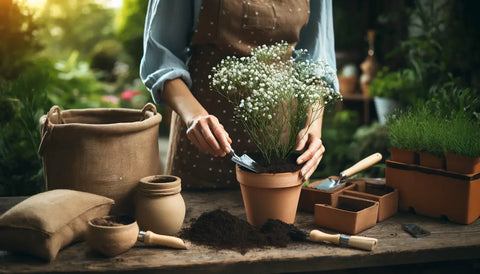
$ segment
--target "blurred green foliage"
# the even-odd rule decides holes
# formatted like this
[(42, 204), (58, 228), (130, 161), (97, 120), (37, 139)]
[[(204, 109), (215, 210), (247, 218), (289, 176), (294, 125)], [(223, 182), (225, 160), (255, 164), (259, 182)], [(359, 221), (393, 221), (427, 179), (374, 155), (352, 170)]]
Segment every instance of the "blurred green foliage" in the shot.
[(139, 67), (141, 58), (143, 53), (143, 32), (148, 4), (148, 1), (140, 0), (123, 0), (123, 4), (116, 17), (115, 18), (115, 33), (118, 40), (122, 43), (125, 50), (132, 59), (132, 65), (135, 70)]
[[(95, 0), (69, 1), (48, 0), (42, 13), (36, 13), (18, 1), (0, 0), (0, 31), (2, 39), (0, 47), (0, 195), (30, 195), (44, 190), (42, 162), (37, 150), (41, 138), (39, 128), (39, 118), (49, 110), (52, 105), (58, 105), (63, 109), (103, 107), (142, 107), (149, 99), (149, 94), (138, 79), (137, 74), (131, 74), (128, 65), (122, 62), (122, 48), (120, 43), (108, 39), (113, 39), (113, 21), (114, 11), (98, 4)], [(121, 92), (130, 89), (139, 90), (139, 95), (125, 100), (121, 99)], [(43, 44), (45, 50), (41, 51)]]
[(37, 60), (34, 64), (29, 66), (15, 81), (0, 80), (0, 106), (2, 110), (0, 119), (0, 195), (28, 195), (37, 193), (44, 189), (41, 157), (36, 153), (40, 142), (39, 119), (52, 104), (47, 96), (47, 89), (52, 88), (53, 66), (48, 60)]
[[(480, 74), (477, 69), (480, 64), (480, 54), (472, 48), (480, 42), (479, 17), (468, 8), (480, 8), (480, 2), (471, 0), (459, 1), (415, 0), (413, 7), (403, 11), (403, 16), (409, 17), (409, 37), (405, 39), (393, 50), (386, 56), (391, 59), (400, 56), (405, 60), (404, 65), (394, 70), (383, 70), (373, 79), (371, 89), (374, 96), (383, 96), (396, 99), (405, 105), (412, 105), (418, 100), (426, 100), (436, 95), (437, 87), (449, 82), (455, 82), (455, 85), (462, 87), (470, 87), (473, 94), (480, 95)], [(389, 23), (388, 16), (382, 16), (383, 23)], [(394, 18), (399, 14), (392, 14)]]
[(112, 22), (115, 14), (114, 10), (106, 8), (94, 0), (47, 0), (44, 7), (39, 15), (38, 21), (44, 26), (40, 30), (41, 42), (46, 45), (44, 53), (48, 56), (54, 56), (59, 59), (66, 58), (70, 56), (72, 50), (78, 51), (81, 59), (85, 59), (90, 55), (91, 51), (95, 46), (100, 41), (114, 38), (113, 26)]
[(7, 79), (15, 79), (30, 63), (31, 55), (42, 48), (38, 40), (37, 32), (39, 28), (38, 24), (34, 20), (34, 15), (32, 11), (20, 3), (13, 2), (12, 0), (0, 0), (0, 36), (1, 40), (0, 45), (0, 78)]
[(420, 96), (425, 96), (426, 92), (422, 94), (419, 91), (419, 80), (414, 70), (407, 68), (394, 71), (390, 71), (387, 67), (383, 67), (376, 75), (372, 81), (369, 88), (369, 95), (373, 96), (390, 98), (395, 100), (403, 105), (412, 105)]

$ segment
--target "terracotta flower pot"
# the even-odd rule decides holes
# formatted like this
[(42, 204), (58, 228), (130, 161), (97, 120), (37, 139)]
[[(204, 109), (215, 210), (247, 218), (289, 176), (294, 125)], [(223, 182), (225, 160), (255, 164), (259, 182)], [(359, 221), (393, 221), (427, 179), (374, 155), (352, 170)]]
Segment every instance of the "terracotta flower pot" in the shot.
[(445, 160), (444, 158), (435, 156), (428, 153), (422, 152), (420, 152), (419, 155), (419, 164), (422, 166), (437, 169), (444, 169), (445, 167)]
[(474, 158), (455, 154), (449, 153), (445, 153), (446, 163), (446, 169), (449, 171), (464, 174), (475, 174), (480, 173), (480, 157)]
[(299, 171), (295, 172), (281, 173), (272, 174), (268, 173), (261, 173), (259, 174), (243, 170), (236, 165), (236, 172), (237, 180), (239, 181), (248, 222), (254, 226), (260, 227), (269, 219), (277, 219), (290, 224), (294, 224), (302, 183), (302, 181), (299, 175)]
[(414, 164), (418, 163), (418, 156), (415, 151), (407, 150), (400, 149), (391, 147), (393, 148), (389, 148), (390, 154), (391, 152), (391, 157), (392, 161), (404, 163), (409, 164)]

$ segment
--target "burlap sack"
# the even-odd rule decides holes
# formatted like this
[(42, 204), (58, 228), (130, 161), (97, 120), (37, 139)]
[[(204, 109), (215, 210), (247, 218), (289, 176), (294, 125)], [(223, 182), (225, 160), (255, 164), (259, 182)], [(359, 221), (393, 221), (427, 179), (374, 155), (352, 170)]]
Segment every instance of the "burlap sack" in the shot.
[(29, 254), (50, 261), (54, 260), (60, 249), (74, 242), (85, 239), (88, 228), (88, 220), (107, 215), (114, 201), (108, 198), (84, 192), (62, 189), (58, 189), (37, 194), (30, 197), (11, 208), (0, 217), (0, 250), (4, 250)]
[(43, 160), (44, 174), (47, 190), (63, 188), (88, 192), (108, 197), (116, 201), (111, 214), (124, 214), (133, 215), (133, 194), (136, 186), (141, 178), (160, 173), (162, 169), (160, 160), (158, 144), (158, 126), (161, 121), (161, 117), (153, 104), (149, 103), (141, 110), (115, 108), (109, 109), (92, 109), (62, 110), (57, 106), (53, 106), (49, 112), (40, 119), (42, 137), (39, 152)]

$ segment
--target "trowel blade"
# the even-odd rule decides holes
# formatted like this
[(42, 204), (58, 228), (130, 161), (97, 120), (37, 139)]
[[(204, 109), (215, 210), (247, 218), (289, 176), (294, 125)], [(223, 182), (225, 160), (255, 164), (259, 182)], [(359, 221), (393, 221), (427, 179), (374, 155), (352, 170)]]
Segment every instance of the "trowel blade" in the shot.
[(231, 160), (241, 166), (246, 168), (251, 171), (257, 173), (258, 171), (258, 166), (257, 162), (250, 157), (248, 155), (244, 154), (241, 156), (236, 155), (232, 148), (230, 153), (232, 157), (231, 156)]
[(314, 189), (323, 190), (332, 190), (339, 186), (340, 185), (337, 181), (332, 178), (329, 178), (323, 181), (319, 184), (313, 187)]

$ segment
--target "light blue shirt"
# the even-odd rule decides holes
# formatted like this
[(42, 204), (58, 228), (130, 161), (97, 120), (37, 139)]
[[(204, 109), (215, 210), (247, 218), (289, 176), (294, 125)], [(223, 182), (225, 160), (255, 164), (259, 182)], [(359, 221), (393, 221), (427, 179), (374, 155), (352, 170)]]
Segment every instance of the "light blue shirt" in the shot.
[[(162, 103), (161, 95), (165, 81), (177, 78), (181, 78), (190, 89), (192, 80), (186, 66), (189, 45), (194, 32), (199, 13), (202, 0), (149, 0), (144, 32), (144, 43), (143, 48), (144, 52), (140, 66), (140, 76), (156, 103)], [(310, 0), (310, 15), (308, 24), (302, 29), (297, 49), (306, 49), (313, 60), (325, 59), (334, 70), (336, 70), (332, 8), (332, 0)], [(338, 92), (338, 81), (335, 77), (334, 87)]]

